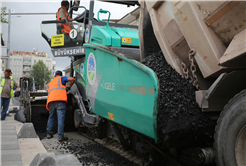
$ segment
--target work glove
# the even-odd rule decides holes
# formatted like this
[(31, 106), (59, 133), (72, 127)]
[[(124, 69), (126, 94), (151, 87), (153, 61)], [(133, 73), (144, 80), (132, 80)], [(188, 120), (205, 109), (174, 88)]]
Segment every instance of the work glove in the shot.
[(70, 87), (66, 87), (66, 91), (69, 91), (70, 89)]

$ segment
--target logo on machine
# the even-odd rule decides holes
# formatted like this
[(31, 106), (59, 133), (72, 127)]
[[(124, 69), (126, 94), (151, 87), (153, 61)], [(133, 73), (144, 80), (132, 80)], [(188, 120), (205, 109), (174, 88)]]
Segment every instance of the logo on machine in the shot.
[(84, 66), (82, 62), (80, 69), (80, 73), (82, 77), (84, 74)]
[(93, 53), (90, 53), (87, 60), (87, 77), (90, 84), (93, 85), (95, 81), (96, 77), (96, 62), (95, 57)]
[(85, 34), (85, 42), (88, 43), (89, 41), (89, 29), (87, 27)]

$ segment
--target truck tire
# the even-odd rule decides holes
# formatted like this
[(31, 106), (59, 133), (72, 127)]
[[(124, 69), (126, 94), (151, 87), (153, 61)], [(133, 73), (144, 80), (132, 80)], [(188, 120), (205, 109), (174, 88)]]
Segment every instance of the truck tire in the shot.
[(246, 165), (246, 147), (245, 149), (246, 144), (245, 139), (246, 141), (246, 90), (243, 90), (228, 102), (221, 114), (220, 118), (218, 120), (217, 125), (215, 131), (215, 140), (214, 144), (215, 154), (215, 158), (217, 166), (241, 166)]

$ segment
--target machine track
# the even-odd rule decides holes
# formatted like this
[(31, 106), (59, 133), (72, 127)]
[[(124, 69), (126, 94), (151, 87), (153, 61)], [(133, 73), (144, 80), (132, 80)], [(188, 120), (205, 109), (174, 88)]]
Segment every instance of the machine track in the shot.
[(82, 135), (90, 139), (113, 151), (125, 158), (134, 163), (137, 165), (142, 166), (146, 166), (148, 163), (148, 161), (144, 160), (145, 159), (139, 157), (131, 150), (125, 150), (125, 149), (122, 144), (118, 141), (112, 138), (108, 137), (102, 138), (104, 139), (99, 139), (95, 137), (96, 133), (96, 132), (92, 130), (93, 131), (89, 131), (89, 133), (87, 133), (79, 131)]
[(142, 166), (147, 162), (142, 159), (136, 156), (133, 151), (128, 151), (124, 150), (124, 148), (120, 143), (120, 142), (113, 140), (109, 138), (106, 138), (101, 140), (99, 139), (95, 139), (93, 140), (100, 144), (115, 152), (119, 154), (130, 161), (131, 161), (138, 165)]

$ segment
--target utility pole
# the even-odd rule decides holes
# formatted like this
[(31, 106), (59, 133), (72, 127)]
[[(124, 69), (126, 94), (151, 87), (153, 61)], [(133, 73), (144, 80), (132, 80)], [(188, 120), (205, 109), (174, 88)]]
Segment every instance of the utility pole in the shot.
[(8, 19), (8, 40), (7, 44), (8, 42), (7, 47), (7, 68), (11, 67), (10, 66), (10, 26), (11, 18), (10, 14), (11, 10), (9, 8)]
[(52, 15), (57, 13), (11, 13), (11, 9), (9, 9), (8, 18), (8, 35), (7, 50), (7, 68), (11, 67), (10, 66), (10, 27), (11, 19), (11, 15)]

